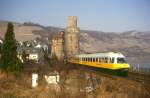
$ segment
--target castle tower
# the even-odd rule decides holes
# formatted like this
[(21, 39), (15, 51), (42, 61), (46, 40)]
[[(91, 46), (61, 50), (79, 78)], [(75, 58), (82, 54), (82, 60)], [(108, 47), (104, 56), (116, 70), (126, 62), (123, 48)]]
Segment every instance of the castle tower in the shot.
[(66, 30), (65, 38), (66, 50), (66, 55), (68, 59), (72, 57), (74, 57), (74, 55), (78, 54), (79, 50), (79, 41), (78, 37), (79, 29), (77, 26), (77, 17), (75, 16), (69, 16), (68, 19), (68, 24)]
[(52, 57), (56, 57), (59, 61), (63, 61), (64, 59), (64, 32), (62, 31), (60, 32), (59, 32), (53, 36), (52, 42), (52, 46), (51, 49), (52, 47), (51, 51), (51, 55)]

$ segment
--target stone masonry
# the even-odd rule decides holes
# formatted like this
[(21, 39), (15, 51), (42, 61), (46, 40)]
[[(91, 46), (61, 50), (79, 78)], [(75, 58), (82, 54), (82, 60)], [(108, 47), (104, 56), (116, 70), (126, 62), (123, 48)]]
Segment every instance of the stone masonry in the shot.
[(79, 53), (79, 38), (78, 40), (79, 28), (77, 26), (77, 17), (75, 16), (69, 16), (68, 21), (68, 25), (64, 33), (63, 31), (59, 32), (53, 36), (52, 43), (51, 57), (52, 56), (56, 56), (58, 60), (64, 60), (67, 56), (67, 59), (69, 59), (73, 57), (75, 57), (73, 56)]
[(77, 54), (78, 54), (79, 50), (79, 38), (78, 40), (79, 28), (77, 26), (77, 17), (75, 16), (69, 16), (68, 21), (68, 25), (66, 29), (65, 39), (66, 45), (66, 51), (67, 59), (71, 58), (72, 57)]

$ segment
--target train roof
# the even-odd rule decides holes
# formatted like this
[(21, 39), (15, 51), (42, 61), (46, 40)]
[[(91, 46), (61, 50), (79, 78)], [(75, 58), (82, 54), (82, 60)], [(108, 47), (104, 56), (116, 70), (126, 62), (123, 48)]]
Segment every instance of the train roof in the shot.
[(121, 53), (117, 52), (107, 52), (105, 53), (101, 53), (87, 54), (80, 54), (75, 56), (78, 57), (82, 57), (80, 58), (85, 57), (123, 57), (125, 56)]

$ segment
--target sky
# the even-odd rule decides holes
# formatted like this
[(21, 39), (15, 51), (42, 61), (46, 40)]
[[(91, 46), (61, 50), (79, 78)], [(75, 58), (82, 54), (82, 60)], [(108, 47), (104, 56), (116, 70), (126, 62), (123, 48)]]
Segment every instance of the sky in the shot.
[(47, 26), (66, 27), (67, 25), (67, 20), (68, 16), (77, 16), (78, 18), (78, 27), (80, 27), (80, 29), (93, 30), (98, 30), (108, 32), (122, 32), (131, 30), (146, 31), (150, 31), (150, 0), (0, 0), (0, 20), (5, 20), (19, 22), (23, 23), (24, 22), (31, 22), (38, 23), (42, 25)]

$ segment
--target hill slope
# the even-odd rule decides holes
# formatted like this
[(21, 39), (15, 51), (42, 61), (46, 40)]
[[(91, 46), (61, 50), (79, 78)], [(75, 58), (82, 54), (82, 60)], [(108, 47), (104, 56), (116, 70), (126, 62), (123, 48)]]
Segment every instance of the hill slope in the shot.
[[(149, 58), (150, 60), (150, 44), (149, 46), (150, 40), (150, 32), (145, 32), (131, 31), (119, 33), (109, 32), (111, 33), (96, 31), (81, 30), (80, 33), (80, 49), (81, 53), (92, 53), (99, 52), (114, 51), (121, 52), (127, 56), (130, 63), (150, 63)], [(47, 37), (47, 38), (51, 39), (52, 36), (51, 35), (59, 31), (64, 30), (64, 29), (56, 27), (45, 27), (38, 24), (28, 23), (21, 24), (19, 23), (14, 23), (14, 27), (17, 40), (23, 41), (27, 40), (31, 40), (37, 37), (41, 37), (43, 38)], [(0, 21), (0, 36), (3, 37), (6, 30), (7, 22), (5, 21)]]

